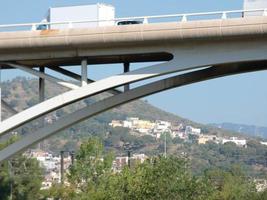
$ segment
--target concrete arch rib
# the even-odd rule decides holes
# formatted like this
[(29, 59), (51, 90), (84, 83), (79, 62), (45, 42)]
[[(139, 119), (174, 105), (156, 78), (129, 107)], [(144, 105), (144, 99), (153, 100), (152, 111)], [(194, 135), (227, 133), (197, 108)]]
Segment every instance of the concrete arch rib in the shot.
[[(126, 73), (106, 78), (77, 89), (69, 91), (47, 100), (23, 111), (1, 122), (0, 127), (0, 136), (5, 134), (9, 131), (18, 127), (28, 122), (48, 113), (55, 110), (80, 100), (84, 98), (92, 96), (100, 93), (120, 86), (124, 84), (133, 82), (153, 77), (159, 75), (164, 72), (164, 68), (175, 64), (167, 62), (160, 64), (151, 66), (146, 68), (148, 70), (141, 69)], [(156, 71), (152, 70), (155, 67), (162, 67), (161, 73)]]
[(17, 114), (2, 122), (0, 126), (0, 136), (30, 121), (46, 114), (50, 112), (82, 99), (120, 86), (126, 84), (154, 77), (190, 69), (206, 66), (227, 63), (262, 60), (267, 59), (265, 52), (267, 49), (266, 41), (262, 39), (261, 40), (248, 42), (243, 40), (235, 43), (227, 42), (216, 42), (209, 44), (202, 45), (200, 44), (191, 43), (184, 47), (178, 46), (170, 46), (165, 51), (174, 54), (174, 59), (168, 62), (163, 63), (150, 66), (135, 70), (130, 72), (109, 77), (90, 84), (81, 88), (76, 89), (57, 96), (30, 108)]
[(267, 66), (266, 62), (261, 62), (252, 67), (249, 65), (232, 65), (225, 67), (220, 66), (208, 68), (168, 78), (148, 84), (108, 98), (79, 110), (64, 117), (53, 124), (39, 130), (39, 131), (30, 134), (23, 138), (19, 141), (10, 145), (1, 151), (0, 152), (0, 162), (1, 162), (24, 150), (34, 144), (39, 142), (44, 139), (74, 124), (119, 105), (121, 105), (139, 98), (173, 88), (182, 86), (198, 82), (216, 78), (224, 76), (232, 75), (240, 73), (244, 73), (253, 71), (266, 70)]
[(15, 115), (1, 122), (0, 127), (0, 136), (5, 134), (14, 129), (28, 122), (46, 114), (60, 108), (83, 99), (109, 90), (120, 86), (126, 84), (167, 74), (171, 73), (190, 69), (203, 66), (188, 65), (187, 67), (181, 66), (176, 67), (178, 62), (175, 59), (169, 62), (158, 64), (143, 68), (132, 71), (127, 73), (121, 74), (103, 79), (80, 88), (66, 92), (67, 93), (62, 94), (38, 104)]

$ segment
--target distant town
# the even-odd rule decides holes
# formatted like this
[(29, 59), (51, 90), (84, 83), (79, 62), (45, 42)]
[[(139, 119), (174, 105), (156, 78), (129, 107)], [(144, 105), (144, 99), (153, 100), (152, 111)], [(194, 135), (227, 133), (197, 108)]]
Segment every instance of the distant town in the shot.
[(149, 135), (158, 139), (168, 133), (172, 138), (178, 137), (186, 142), (192, 142), (196, 141), (199, 144), (205, 144), (208, 142), (214, 142), (218, 144), (224, 144), (228, 142), (232, 142), (241, 147), (246, 147), (248, 141), (245, 139), (232, 136), (233, 137), (219, 137), (215, 135), (202, 134), (201, 129), (197, 127), (187, 126), (181, 123), (177, 124), (172, 124), (171, 122), (158, 120), (154, 121), (154, 122), (146, 120), (142, 120), (138, 118), (128, 118), (122, 121), (118, 120), (112, 120), (109, 124), (112, 128), (118, 127), (122, 127), (131, 129), (131, 134), (138, 136)]
[[(220, 137), (216, 135), (202, 134), (201, 128), (190, 126), (186, 126), (182, 123), (174, 124), (170, 122), (166, 121), (158, 120), (153, 121), (145, 120), (134, 117), (130, 117), (123, 120), (112, 120), (108, 125), (114, 128), (118, 127), (122, 127), (130, 129), (130, 134), (137, 136), (143, 136), (148, 135), (155, 138), (157, 140), (166, 138), (167, 133), (172, 139), (179, 138), (185, 142), (194, 143), (201, 145), (206, 143), (211, 142), (218, 144), (223, 144), (231, 142), (241, 148), (247, 148), (247, 140), (243, 138), (235, 137), (237, 136)], [(62, 180), (61, 174), (61, 170), (64, 170), (63, 174), (67, 173), (69, 168), (73, 162), (74, 156), (74, 152), (65, 152), (61, 155), (57, 155), (40, 149), (31, 149), (24, 153), (27, 157), (35, 158), (39, 161), (41, 166), (45, 171), (45, 179), (42, 185), (42, 189), (47, 189), (51, 187), (53, 183), (60, 183)], [(150, 157), (142, 153), (138, 154), (133, 153), (132, 155), (124, 156), (116, 156), (113, 162), (112, 168), (114, 172), (119, 172), (127, 165), (131, 162), (132, 165), (136, 163), (142, 163)], [(267, 180), (256, 180), (259, 182), (258, 186), (259, 190), (267, 188)], [(46, 123), (53, 123), (51, 122), (57, 119), (54, 115), (52, 118), (48, 117), (45, 119)], [(267, 146), (267, 142), (262, 142), (260, 143)], [(60, 166), (62, 162), (63, 166)]]

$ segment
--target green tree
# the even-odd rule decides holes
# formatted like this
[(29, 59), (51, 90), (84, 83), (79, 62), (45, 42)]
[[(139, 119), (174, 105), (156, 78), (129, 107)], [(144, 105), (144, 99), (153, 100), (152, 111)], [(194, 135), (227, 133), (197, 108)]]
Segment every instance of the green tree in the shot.
[(86, 193), (97, 193), (98, 190), (100, 190), (102, 181), (111, 173), (113, 159), (114, 159), (113, 153), (104, 154), (104, 148), (102, 142), (97, 138), (89, 138), (86, 142), (82, 143), (79, 150), (76, 155), (76, 160), (74, 165), (70, 169), (68, 179), (72, 185), (75, 185), (79, 191)]
[(47, 199), (52, 198), (56, 200), (58, 199), (65, 200), (75, 199), (77, 196), (77, 191), (75, 187), (73, 187), (73, 185), (68, 186), (55, 183), (57, 184), (53, 184), (48, 190), (44, 190), (42, 191), (43, 199)]
[[(226, 169), (215, 168), (204, 173), (200, 173), (197, 177), (191, 174), (191, 166), (186, 159), (173, 156), (163, 157), (155, 157), (148, 160), (141, 164), (137, 164), (130, 168), (127, 166), (119, 172), (113, 172), (112, 167), (113, 155), (110, 153), (105, 153), (102, 142), (96, 138), (91, 138), (82, 144), (77, 154), (75, 163), (70, 169), (68, 179), (71, 185), (67, 186), (54, 185), (48, 192), (46, 196), (64, 200), (70, 199), (101, 200), (152, 200), (156, 199), (173, 200), (260, 200), (266, 200), (266, 192), (257, 192), (253, 181), (247, 178), (239, 166), (235, 165)], [(232, 155), (234, 153), (232, 144), (227, 144), (229, 145), (216, 147), (224, 153)], [(214, 147), (214, 143), (207, 146)]]
[[(37, 199), (41, 198), (40, 191), (41, 185), (43, 178), (43, 170), (40, 168), (39, 163), (36, 159), (28, 158), (24, 156), (20, 155), (15, 157), (8, 161), (5, 161), (0, 164), (0, 200), (6, 200), (11, 198), (15, 200), (26, 200)], [(2, 149), (9, 144), (17, 140), (17, 137), (13, 137), (6, 142), (1, 144), (0, 145), (0, 149)]]
[(264, 191), (259, 193), (258, 196), (257, 200), (267, 200), (267, 189)]
[(246, 177), (245, 176), (239, 166), (233, 166), (229, 171), (225, 171), (218, 169), (212, 170), (207, 172), (206, 174), (216, 188), (217, 189), (215, 193), (214, 194), (212, 199), (217, 200), (249, 200), (258, 199), (258, 194), (256, 190), (256, 188), (253, 182)]
[(183, 159), (175, 157), (166, 157), (168, 158), (159, 157), (141, 164), (134, 169), (125, 168), (122, 172), (114, 175), (109, 178), (109, 183), (106, 187), (105, 195), (105, 199), (119, 200), (128, 199), (166, 199), (181, 200), (185, 199), (190, 200), (194, 200), (209, 199), (210, 194), (213, 192), (212, 186), (204, 179), (195, 177), (190, 174), (187, 167), (187, 162)]

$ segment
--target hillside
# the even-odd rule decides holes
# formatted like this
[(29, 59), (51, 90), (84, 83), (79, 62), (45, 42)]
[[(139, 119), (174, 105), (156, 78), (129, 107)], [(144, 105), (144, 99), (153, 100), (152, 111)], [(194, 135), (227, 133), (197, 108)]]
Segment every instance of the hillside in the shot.
[[(161, 155), (164, 151), (164, 142), (163, 137), (157, 140), (153, 137), (148, 135), (140, 136), (132, 135), (129, 129), (120, 127), (114, 129), (107, 124), (113, 120), (123, 120), (127, 117), (136, 117), (147, 120), (164, 120), (179, 124), (188, 125), (202, 129), (202, 133), (207, 134), (215, 134), (219, 136), (236, 136), (240, 135), (248, 139), (247, 148), (239, 147), (230, 143), (226, 145), (212, 143), (208, 143), (204, 145), (199, 145), (195, 142), (185, 142), (178, 138), (171, 139), (168, 135), (166, 143), (168, 154), (172, 154), (181, 156), (185, 156), (190, 160), (193, 173), (198, 174), (209, 168), (217, 167), (225, 169), (229, 169), (234, 163), (243, 166), (249, 176), (257, 176), (262, 177), (266, 175), (267, 171), (267, 148), (251, 137), (242, 135), (241, 133), (230, 131), (215, 127), (203, 125), (161, 110), (155, 107), (143, 100), (137, 100), (132, 102), (100, 114), (73, 126), (59, 133), (40, 144), (42, 148), (56, 153), (62, 150), (71, 151), (76, 151), (82, 141), (90, 136), (95, 136), (99, 137), (103, 140), (106, 151), (112, 151), (117, 155), (124, 155), (127, 153), (123, 145), (127, 143), (131, 144), (133, 153), (144, 153), (150, 156)], [(16, 78), (16, 79), (2, 83), (2, 98), (16, 109), (20, 111), (28, 107), (38, 103), (38, 80), (34, 79)], [(110, 95), (106, 93), (86, 99), (47, 115), (49, 118), (55, 116), (60, 118), (65, 114), (91, 104), (100, 99), (106, 98)], [(47, 82), (46, 87), (46, 97), (49, 98), (57, 95), (65, 89), (53, 84)], [(33, 132), (42, 125), (38, 119), (32, 123), (17, 130), (22, 134)], [(7, 118), (9, 115), (4, 109), (4, 114), (3, 118)]]
[[(191, 125), (197, 127), (202, 128), (204, 132), (209, 133), (226, 134), (229, 132), (210, 126), (208, 126), (193, 122), (189, 120), (167, 112), (155, 107), (147, 102), (142, 100), (137, 100), (130, 103), (118, 107), (97, 116), (92, 119), (96, 121), (101, 124), (107, 124), (114, 119), (121, 120), (127, 117), (137, 117), (141, 119), (152, 120), (162, 120), (169, 121), (175, 123), (182, 123), (186, 125)], [(38, 103), (38, 79), (28, 79), (19, 77), (11, 81), (3, 82), (2, 85), (2, 98), (8, 103), (15, 109), (19, 111), (23, 110)], [(65, 112), (69, 112), (86, 105), (89, 105), (97, 100), (102, 99), (108, 96), (110, 94), (102, 94), (86, 99), (64, 109), (56, 112), (60, 116)], [(46, 82), (46, 92), (45, 90), (46, 99), (57, 95), (63, 91), (67, 90), (57, 85)], [(3, 118), (7, 118), (11, 115), (4, 110)]]
[[(74, 126), (69, 129), (64, 131), (64, 138), (69, 138), (75, 131), (75, 137), (79, 139), (79, 136), (88, 136), (97, 131), (108, 132), (108, 123), (114, 120), (123, 120), (129, 117), (138, 117), (138, 118), (152, 121), (157, 120), (169, 121), (176, 124), (190, 125), (194, 127), (201, 128), (204, 134), (229, 135), (243, 135), (240, 133), (229, 130), (228, 131), (212, 126), (200, 124), (162, 110), (154, 106), (143, 100), (137, 100), (132, 102), (115, 108), (98, 115)], [(2, 82), (2, 98), (14, 108), (18, 111), (21, 111), (38, 103), (38, 79), (29, 79), (22, 77), (18, 77), (10, 81)], [(111, 95), (107, 93), (103, 93), (86, 99), (56, 111), (56, 116), (60, 117), (64, 115), (64, 113), (68, 113), (100, 100)], [(45, 95), (47, 99), (57, 95), (58, 95), (67, 89), (52, 83), (46, 81), (46, 86)], [(38, 122), (22, 129), (22, 133), (26, 133), (30, 131), (34, 131), (38, 126)], [(11, 115), (3, 109), (3, 114), (2, 118), (5, 119)], [(51, 112), (48, 116), (54, 115)], [(34, 129), (33, 126), (37, 126)]]
[(267, 139), (267, 127), (258, 126), (252, 125), (239, 124), (231, 123), (212, 123), (214, 124), (209, 124), (214, 127), (219, 128), (226, 130), (232, 131), (245, 134), (249, 136), (256, 137), (260, 137), (266, 139)]
[[(169, 121), (176, 124), (190, 125), (197, 128), (201, 128), (203, 134), (215, 134), (220, 136), (227, 135), (241, 135), (243, 134), (231, 131), (226, 131), (222, 129), (197, 123), (162, 110), (154, 106), (143, 100), (137, 100), (132, 102), (115, 108), (93, 117), (80, 123), (75, 125), (50, 139), (46, 143), (46, 148), (53, 151), (60, 151), (60, 149), (70, 149), (68, 148), (76, 149), (83, 138), (93, 135), (105, 138), (107, 132), (115, 132), (107, 125), (113, 120), (124, 120), (128, 117), (137, 117), (141, 119), (154, 121), (157, 120)], [(2, 98), (14, 108), (19, 111), (23, 110), (38, 103), (38, 79), (28, 79), (21, 77), (19, 77), (11, 81), (2, 82)], [(61, 117), (65, 114), (91, 104), (99, 100), (111, 95), (107, 93), (97, 95), (78, 102), (62, 109), (60, 109), (53, 113), (46, 115), (51, 118), (53, 116)], [(55, 84), (51, 84), (50, 82), (46, 82), (46, 87), (45, 94), (46, 98), (50, 98), (68, 90)], [(20, 133), (24, 134), (35, 131), (40, 125), (39, 121), (35, 120), (33, 123), (18, 129)], [(119, 146), (123, 139), (121, 138), (117, 138), (117, 142), (113, 141), (114, 146)], [(115, 133), (123, 131), (125, 136), (129, 132), (128, 128), (123, 130), (116, 130)], [(3, 111), (3, 118), (7, 118), (11, 115), (4, 110)], [(147, 149), (143, 151), (150, 151), (151, 147)]]

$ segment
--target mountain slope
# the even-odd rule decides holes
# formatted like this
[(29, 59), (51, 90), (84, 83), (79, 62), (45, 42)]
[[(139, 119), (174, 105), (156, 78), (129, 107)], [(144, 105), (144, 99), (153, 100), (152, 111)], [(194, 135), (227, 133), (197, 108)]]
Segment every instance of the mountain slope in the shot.
[(267, 139), (267, 127), (264, 127), (252, 125), (237, 124), (233, 123), (214, 123), (209, 125), (223, 129), (231, 131), (233, 131), (246, 134), (246, 135), (254, 137), (261, 137)]
[[(147, 102), (142, 100), (137, 100), (130, 103), (114, 108), (75, 125), (48, 139), (39, 144), (42, 149), (56, 153), (63, 151), (76, 151), (79, 147), (82, 141), (92, 136), (96, 136), (101, 138), (105, 146), (106, 151), (113, 151), (116, 155), (121, 156), (126, 155), (125, 144), (130, 144), (133, 153), (144, 153), (149, 156), (162, 155), (164, 151), (164, 144), (165, 142), (163, 138), (157, 139), (148, 135), (133, 135), (129, 129), (120, 127), (116, 128), (112, 128), (107, 124), (112, 120), (123, 120), (127, 117), (136, 117), (147, 120), (164, 120), (179, 124), (183, 122), (183, 126), (190, 125), (201, 128), (203, 133), (209, 134), (237, 136), (242, 134), (231, 131), (226, 131), (220, 128), (199, 124), (164, 111), (151, 105)], [(239, 147), (230, 143), (226, 145), (211, 143), (200, 145), (194, 142), (185, 142), (178, 138), (171, 139), (169, 136), (166, 140), (168, 154), (179, 155), (186, 156), (190, 160), (193, 173), (198, 174), (210, 168), (217, 167), (225, 169), (230, 169), (233, 164), (242, 165), (248, 172), (249, 176), (265, 176), (267, 169), (266, 161), (267, 150), (266, 146), (260, 144), (259, 141), (249, 138), (246, 148)], [(16, 78), (16, 79), (2, 83), (2, 98), (6, 101), (14, 108), (20, 111), (38, 103), (38, 80), (34, 79)], [(78, 102), (72, 105), (65, 107), (47, 115), (49, 117), (62, 117), (66, 114), (91, 104), (101, 99), (108, 97), (110, 94), (105, 93)], [(67, 90), (56, 85), (46, 82), (46, 98), (50, 98), (59, 94)], [(41, 120), (37, 120), (17, 130), (22, 134), (27, 134), (35, 131), (42, 126)], [(4, 119), (11, 115), (4, 110)]]
[[(181, 123), (185, 125), (190, 125), (201, 128), (204, 133), (215, 134), (219, 135), (224, 134), (234, 134), (234, 133), (220, 129), (208, 126), (193, 122), (162, 110), (153, 106), (147, 102), (142, 100), (137, 100), (132, 102), (115, 108), (89, 119), (82, 123), (78, 124), (74, 126), (75, 131), (88, 133), (92, 128), (95, 129), (92, 125), (99, 127), (107, 127), (108, 123), (112, 120), (123, 120), (127, 117), (137, 117), (141, 119), (152, 120), (160, 120), (169, 121), (177, 124)], [(38, 79), (28, 79), (19, 77), (11, 81), (3, 82), (2, 85), (2, 98), (7, 102), (15, 109), (19, 111), (23, 110), (38, 103)], [(104, 94), (97, 95), (91, 98), (88, 98), (72, 105), (68, 106), (55, 112), (59, 118), (65, 114), (63, 113), (68, 113), (83, 107), (87, 105), (90, 105), (98, 100), (99, 100), (107, 97), (111, 95), (106, 93)], [(46, 98), (50, 98), (68, 90), (57, 85), (46, 82), (46, 87), (45, 94)], [(11, 115), (4, 110), (4, 114), (3, 118), (7, 118)], [(83, 127), (83, 130), (77, 130), (82, 127)]]
[[(38, 103), (38, 79), (27, 79), (19, 77), (11, 81), (3, 82), (2, 85), (2, 98), (7, 102), (15, 109), (19, 111), (23, 110)], [(119, 119), (123, 119), (127, 116), (133, 116), (138, 117), (143, 119), (154, 120), (159, 119), (174, 122), (179, 122), (194, 123), (170, 113), (166, 112), (155, 107), (144, 101), (137, 100), (132, 102), (125, 105), (120, 106), (112, 110)], [(45, 93), (46, 99), (57, 95), (62, 92), (67, 90), (57, 85), (46, 82), (46, 89)], [(100, 99), (106, 98), (109, 94), (101, 94), (85, 100), (84, 102), (79, 104), (79, 106), (84, 106), (95, 102)], [(4, 109), (5, 114), (4, 119), (7, 114)]]

